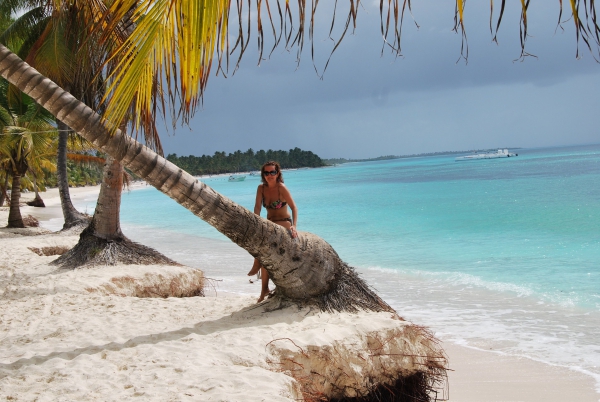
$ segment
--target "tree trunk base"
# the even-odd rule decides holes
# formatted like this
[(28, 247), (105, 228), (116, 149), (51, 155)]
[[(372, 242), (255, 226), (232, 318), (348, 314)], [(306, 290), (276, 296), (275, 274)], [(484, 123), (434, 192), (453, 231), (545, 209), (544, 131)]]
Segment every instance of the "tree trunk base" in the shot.
[(76, 246), (55, 260), (51, 262), (51, 265), (55, 265), (65, 269), (71, 269), (103, 265), (131, 264), (132, 265), (167, 265), (180, 266), (182, 265), (172, 260), (151, 248), (132, 241), (124, 236), (120, 239), (110, 240), (103, 239), (94, 235), (92, 230), (89, 227), (81, 233), (79, 241)]
[(44, 201), (39, 196), (33, 200), (25, 203), (29, 206), (38, 207), (45, 207)]
[(354, 313), (360, 311), (389, 312), (397, 315), (396, 311), (378, 296), (375, 292), (358, 274), (353, 268), (344, 263), (343, 264), (342, 272), (333, 290), (325, 294), (310, 298), (302, 299), (292, 299), (284, 296), (275, 289), (265, 306), (265, 311), (273, 311), (287, 307), (293, 304), (301, 306), (314, 306), (325, 312), (350, 312)]
[(82, 230), (89, 226), (90, 222), (91, 222), (92, 216), (83, 213), (75, 212), (77, 213), (72, 215), (68, 221), (66, 220), (61, 231), (66, 231), (75, 228), (81, 227), (80, 230)]

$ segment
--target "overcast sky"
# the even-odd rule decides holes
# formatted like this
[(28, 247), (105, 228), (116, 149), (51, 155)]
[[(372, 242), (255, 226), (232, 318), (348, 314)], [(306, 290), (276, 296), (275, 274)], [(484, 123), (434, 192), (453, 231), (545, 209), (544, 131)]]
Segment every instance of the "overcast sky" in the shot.
[[(452, 32), (455, 2), (448, 0), (417, 0), (412, 2), (418, 30), (409, 15), (405, 20), (402, 45), (403, 57), (397, 58), (388, 52), (381, 56), (379, 1), (366, 2), (359, 11), (357, 28), (353, 36), (348, 34), (334, 55), (322, 80), (316, 75), (310, 56), (310, 43), (306, 43), (300, 66), (296, 68), (296, 48), (289, 52), (280, 47), (258, 67), (255, 34), (239, 70), (227, 78), (212, 75), (204, 99), (204, 107), (196, 113), (189, 127), (178, 127), (175, 133), (160, 132), (166, 154), (191, 155), (212, 154), (217, 151), (303, 148), (324, 157), (366, 158), (379, 156), (503, 147), (535, 147), (600, 143), (597, 112), (600, 101), (600, 68), (582, 42), (580, 46), (581, 59), (576, 60), (576, 39), (572, 19), (563, 23), (564, 31), (556, 30), (560, 2), (532, 2), (528, 12), (530, 37), (527, 42), (527, 50), (538, 57), (514, 62), (520, 55), (519, 26), (520, 4), (508, 4), (498, 37), (499, 45), (492, 43), (489, 28), (489, 2), (468, 2), (465, 14), (469, 48), (468, 64), (459, 60), (462, 36)], [(316, 53), (318, 69), (322, 68), (331, 49), (327, 34), (331, 21), (331, 12), (326, 5), (317, 11)], [(342, 23), (346, 16), (341, 11), (336, 22)], [(565, 7), (563, 19), (571, 16)]]

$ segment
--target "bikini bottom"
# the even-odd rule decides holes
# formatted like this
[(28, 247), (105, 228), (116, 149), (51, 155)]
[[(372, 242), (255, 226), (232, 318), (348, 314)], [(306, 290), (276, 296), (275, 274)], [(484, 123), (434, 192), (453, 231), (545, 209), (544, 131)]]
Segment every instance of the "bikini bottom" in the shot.
[(290, 216), (287, 218), (274, 219), (268, 218), (268, 220), (274, 222), (287, 221), (291, 223), (293, 226), (293, 222)]

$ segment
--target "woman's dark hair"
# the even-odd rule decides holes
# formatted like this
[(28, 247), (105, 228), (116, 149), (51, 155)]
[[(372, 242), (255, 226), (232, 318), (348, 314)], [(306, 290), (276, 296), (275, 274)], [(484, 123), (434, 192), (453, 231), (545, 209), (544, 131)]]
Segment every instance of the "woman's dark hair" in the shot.
[(280, 166), (278, 162), (273, 161), (269, 161), (265, 163), (264, 163), (261, 168), (261, 180), (264, 185), (268, 187), (268, 183), (267, 182), (264, 175), (266, 166), (273, 166), (275, 167), (277, 172), (278, 172), (277, 178), (277, 182), (279, 183), (283, 183), (284, 181)]

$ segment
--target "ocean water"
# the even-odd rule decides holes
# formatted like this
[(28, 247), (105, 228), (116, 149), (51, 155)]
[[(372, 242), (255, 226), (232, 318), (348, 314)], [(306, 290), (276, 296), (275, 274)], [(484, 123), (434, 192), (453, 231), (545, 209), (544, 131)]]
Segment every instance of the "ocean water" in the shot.
[[(600, 145), (574, 147), (512, 150), (520, 155), (516, 158), (454, 162), (454, 156), (418, 157), (375, 162), (351, 163), (328, 168), (287, 171), (283, 175), (299, 209), (298, 230), (313, 232), (328, 241), (343, 259), (351, 265), (406, 319), (428, 326), (442, 339), (496, 353), (524, 356), (547, 363), (568, 367), (593, 376), (600, 385)], [(252, 258), (211, 227), (152, 187), (124, 193), (122, 204), (122, 228), (130, 238), (150, 246), (185, 264), (201, 268), (213, 280), (215, 290), (259, 295), (259, 285), (250, 283), (246, 274), (252, 264)], [(223, 176), (204, 180), (210, 187), (252, 210), (259, 178), (250, 176), (243, 182), (228, 182)], [(83, 200), (76, 205), (81, 209), (93, 210), (94, 200)]]

